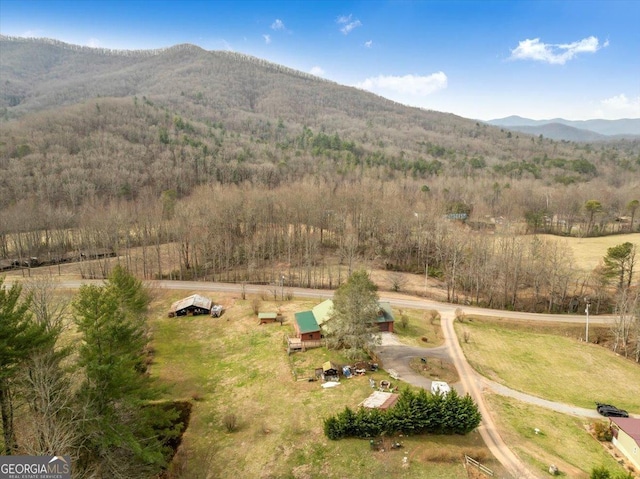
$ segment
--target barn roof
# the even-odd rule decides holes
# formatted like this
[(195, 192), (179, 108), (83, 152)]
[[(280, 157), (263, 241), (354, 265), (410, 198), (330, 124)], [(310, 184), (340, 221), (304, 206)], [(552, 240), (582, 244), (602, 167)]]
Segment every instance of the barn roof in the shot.
[(212, 300), (197, 294), (195, 294), (188, 297), (173, 303), (169, 311), (175, 312), (189, 307), (195, 307), (203, 309), (210, 310), (212, 305)]
[(298, 329), (301, 334), (307, 333), (316, 332), (320, 331), (320, 328), (314, 316), (312, 311), (304, 311), (295, 313), (295, 320), (298, 326)]
[(262, 312), (258, 314), (258, 318), (261, 319), (277, 319), (278, 313), (274, 312)]

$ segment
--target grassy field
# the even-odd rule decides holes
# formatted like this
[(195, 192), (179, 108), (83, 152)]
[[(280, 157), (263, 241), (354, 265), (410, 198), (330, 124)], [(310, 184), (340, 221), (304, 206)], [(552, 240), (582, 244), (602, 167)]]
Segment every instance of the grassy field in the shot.
[[(484, 376), (517, 390), (550, 400), (592, 409), (595, 402), (609, 402), (635, 413), (640, 413), (640, 365), (621, 357), (601, 346), (585, 343), (562, 335), (562, 328), (557, 325), (536, 325), (536, 332), (529, 331), (527, 324), (510, 322), (505, 320), (495, 321), (479, 318), (455, 324), (460, 338), (465, 330), (471, 336), (468, 343), (461, 341), (464, 352), (472, 366)], [(544, 332), (546, 326), (549, 332)]]
[[(511, 446), (512, 450), (528, 463), (532, 471), (547, 473), (550, 464), (555, 464), (563, 476), (575, 479), (588, 479), (592, 468), (605, 465), (610, 471), (624, 471), (609, 452), (610, 443), (599, 443), (588, 431), (592, 421), (569, 416), (493, 394), (488, 394), (486, 398), (505, 442)], [(540, 429), (537, 435), (534, 429)]]
[(627, 242), (635, 244), (637, 249), (640, 249), (640, 233), (615, 235), (591, 238), (576, 238), (560, 237), (552, 235), (538, 235), (542, 238), (563, 242), (572, 250), (575, 263), (580, 270), (587, 272), (592, 271), (602, 260), (607, 253), (608, 248)]
[[(432, 311), (423, 311), (402, 309), (394, 312), (395, 318), (394, 332), (403, 343), (412, 346), (416, 346), (430, 348), (439, 346), (444, 343), (439, 317), (431, 320), (431, 315)], [(403, 326), (402, 319), (403, 314), (406, 319), (406, 326)]]
[[(222, 318), (197, 317), (167, 318), (164, 313), (173, 299), (188, 294), (168, 292), (161, 300), (156, 301), (153, 325), (155, 355), (152, 373), (164, 383), (172, 385), (167, 391), (167, 397), (192, 400), (194, 406), (190, 423), (183, 437), (182, 451), (176, 463), (189, 472), (184, 477), (207, 477), (278, 478), (343, 478), (347, 477), (460, 479), (467, 477), (461, 461), (463, 453), (478, 456), (491, 467), (498, 469), (477, 432), (464, 436), (433, 436), (401, 438), (404, 448), (384, 452), (372, 451), (368, 440), (329, 441), (323, 434), (322, 420), (348, 406), (355, 409), (371, 392), (368, 378), (391, 379), (382, 371), (342, 381), (340, 386), (323, 390), (319, 382), (295, 381), (294, 370), (300, 379), (327, 360), (344, 363), (342, 356), (321, 348), (288, 356), (283, 341), (284, 335), (292, 333), (293, 313), (314, 305), (308, 302), (274, 303), (262, 300), (261, 311), (282, 310), (286, 319), (284, 324), (259, 325), (252, 312), (251, 301), (228, 295), (212, 298), (226, 307)], [(238, 430), (229, 433), (224, 424), (235, 415)]]

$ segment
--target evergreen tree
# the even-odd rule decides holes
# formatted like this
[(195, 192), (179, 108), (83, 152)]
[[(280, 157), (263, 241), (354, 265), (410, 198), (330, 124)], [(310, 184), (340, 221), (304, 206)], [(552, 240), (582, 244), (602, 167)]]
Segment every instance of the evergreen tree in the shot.
[(376, 286), (371, 280), (367, 272), (361, 270), (353, 273), (345, 284), (341, 285), (335, 293), (333, 301), (333, 310), (329, 325), (328, 345), (336, 349), (345, 349), (345, 355), (351, 359), (365, 356), (365, 347), (379, 340), (378, 328), (375, 322), (379, 309)]
[(618, 278), (618, 288), (621, 289), (631, 285), (635, 263), (635, 256), (636, 250), (635, 245), (629, 242), (624, 243), (607, 249), (607, 254), (604, 258), (606, 276)]
[(4, 445), (3, 453), (8, 456), (15, 450), (16, 441), (13, 423), (13, 399), (16, 382), (20, 367), (25, 363), (32, 353), (51, 341), (51, 335), (44, 326), (34, 321), (29, 309), (32, 297), (28, 296), (21, 301), (22, 286), (15, 282), (8, 290), (4, 282), (4, 277), (0, 277), (0, 407), (2, 420)]
[(144, 348), (147, 341), (145, 312), (148, 306), (149, 296), (141, 283), (124, 270), (116, 268), (104, 287), (86, 285), (81, 288), (74, 303), (76, 325), (82, 336), (82, 342), (79, 348), (79, 361), (84, 370), (85, 378), (81, 393), (88, 403), (93, 420), (87, 423), (87, 435), (90, 439), (90, 453), (85, 459), (85, 467), (92, 461), (98, 460), (100, 468), (111, 475), (141, 475), (144, 467), (150, 472), (153, 468), (164, 464), (166, 451), (160, 437), (169, 437), (178, 433), (170, 427), (177, 414), (175, 410), (150, 406), (149, 400), (157, 398), (158, 392), (149, 376), (144, 373)]

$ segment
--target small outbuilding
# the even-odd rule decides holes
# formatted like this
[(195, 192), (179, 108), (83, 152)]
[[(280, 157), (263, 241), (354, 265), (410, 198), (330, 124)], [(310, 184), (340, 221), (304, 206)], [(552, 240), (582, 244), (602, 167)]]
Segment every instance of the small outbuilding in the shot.
[(638, 469), (640, 469), (640, 419), (633, 418), (609, 417), (613, 436), (612, 442), (629, 461)]
[(208, 316), (211, 312), (212, 306), (212, 300), (197, 294), (195, 294), (181, 300), (177, 301), (172, 304), (168, 314), (169, 317), (207, 314)]
[(399, 394), (388, 392), (379, 391), (375, 391), (359, 405), (365, 408), (374, 409), (387, 410), (395, 405), (399, 398)]
[(451, 392), (451, 388), (447, 382), (441, 381), (432, 381), (431, 388), (431, 393), (435, 395), (440, 394), (444, 396)]
[(376, 323), (380, 332), (394, 332), (394, 323), (395, 319), (392, 310), (390, 302), (380, 301), (378, 303), (378, 314), (375, 320), (375, 324)]
[(330, 376), (336, 376), (336, 378), (339, 374), (338, 370), (339, 371), (338, 367), (334, 363), (330, 361), (326, 361), (323, 365), (322, 370), (323, 368), (323, 373), (325, 377)]
[(265, 324), (274, 323), (278, 318), (278, 313), (274, 312), (264, 312), (258, 314), (259, 324)]

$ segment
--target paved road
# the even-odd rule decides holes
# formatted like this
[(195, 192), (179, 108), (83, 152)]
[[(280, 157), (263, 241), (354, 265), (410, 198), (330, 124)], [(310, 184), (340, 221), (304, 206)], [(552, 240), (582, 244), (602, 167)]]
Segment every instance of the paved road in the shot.
[[(482, 392), (484, 387), (489, 387), (499, 393), (565, 413), (598, 418), (597, 412), (551, 402), (515, 391), (481, 377), (471, 368), (463, 354), (454, 329), (453, 323), (456, 309), (461, 309), (467, 314), (473, 314), (525, 320), (585, 323), (585, 315), (554, 315), (513, 312), (455, 305), (422, 299), (395, 293), (381, 293), (381, 298), (398, 307), (427, 310), (435, 309), (441, 314), (445, 345), (437, 348), (421, 348), (402, 345), (390, 338), (379, 350), (386, 367), (395, 369), (401, 378), (413, 385), (430, 388), (431, 381), (412, 371), (408, 364), (409, 357), (424, 356), (448, 359), (455, 365), (460, 377), (460, 383), (456, 388), (463, 393), (469, 393), (477, 403), (483, 418), (478, 430), (492, 453), (514, 478), (536, 478), (514, 454), (503, 441), (485, 403)], [(181, 281), (148, 281), (149, 286), (153, 288), (193, 291), (228, 292), (242, 292), (243, 286), (237, 284)], [(298, 297), (317, 298), (329, 298), (333, 296), (333, 290), (318, 290), (286, 287), (286, 292)], [(102, 284), (100, 280), (61, 281), (60, 287), (73, 289), (89, 283)], [(271, 293), (273, 286), (263, 286), (245, 285), (243, 290), (249, 294)], [(611, 316), (590, 316), (590, 324), (611, 324), (615, 318)]]

